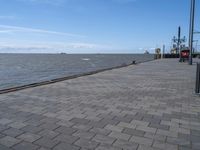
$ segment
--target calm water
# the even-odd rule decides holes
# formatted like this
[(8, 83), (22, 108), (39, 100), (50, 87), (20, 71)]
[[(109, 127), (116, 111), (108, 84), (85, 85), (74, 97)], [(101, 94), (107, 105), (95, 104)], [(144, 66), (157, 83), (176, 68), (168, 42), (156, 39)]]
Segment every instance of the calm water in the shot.
[(83, 54), (78, 54), (74, 55), (64, 54), (0, 54), (0, 89), (3, 89), (23, 85), (56, 78), (77, 74), (90, 71), (117, 66), (124, 64), (124, 63), (129, 64), (134, 60), (137, 62), (142, 62), (154, 59), (153, 58), (153, 55), (133, 54)]

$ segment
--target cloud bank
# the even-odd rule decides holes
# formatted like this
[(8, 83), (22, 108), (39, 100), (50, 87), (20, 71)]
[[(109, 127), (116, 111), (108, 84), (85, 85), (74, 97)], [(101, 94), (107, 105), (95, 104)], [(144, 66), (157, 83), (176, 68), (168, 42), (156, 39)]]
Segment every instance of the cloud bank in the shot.
[(14, 26), (4, 25), (0, 25), (0, 33), (8, 33), (23, 32), (37, 33), (42, 34), (51, 34), (63, 36), (76, 37), (81, 38), (85, 38), (86, 36), (76, 34), (61, 32), (54, 31), (41, 29), (30, 28), (24, 27)]

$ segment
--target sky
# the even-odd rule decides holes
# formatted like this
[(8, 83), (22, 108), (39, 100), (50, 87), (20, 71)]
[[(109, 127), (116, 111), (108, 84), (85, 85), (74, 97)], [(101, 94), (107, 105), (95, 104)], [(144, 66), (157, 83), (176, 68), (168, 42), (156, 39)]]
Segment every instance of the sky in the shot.
[[(153, 52), (158, 47), (162, 48), (162, 45), (165, 44), (168, 52), (172, 44), (172, 38), (177, 35), (178, 26), (181, 26), (182, 30), (182, 37), (185, 36), (188, 40), (189, 27), (190, 0), (0, 0), (0, 53), (58, 53), (62, 52), (69, 53), (142, 53), (146, 50)], [(195, 27), (195, 31), (200, 31), (200, 0), (196, 0)], [(200, 34), (196, 34), (194, 38), (199, 41), (196, 45), (200, 45)]]

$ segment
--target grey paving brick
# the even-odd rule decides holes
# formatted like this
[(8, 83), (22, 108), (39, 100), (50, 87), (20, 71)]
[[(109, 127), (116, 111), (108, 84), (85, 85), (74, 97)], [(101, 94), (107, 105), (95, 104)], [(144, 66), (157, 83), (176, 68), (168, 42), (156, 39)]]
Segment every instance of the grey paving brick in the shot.
[(76, 132), (78, 130), (76, 129), (63, 126), (62, 126), (58, 128), (53, 131), (65, 134), (69, 134), (70, 135)]
[(176, 145), (170, 144), (163, 142), (158, 141), (154, 141), (153, 146), (153, 147), (167, 150), (177, 150), (178, 148), (178, 146)]
[(0, 132), (1, 132), (9, 128), (8, 126), (2, 125), (0, 123)]
[(169, 130), (169, 126), (165, 125), (158, 124), (154, 123), (150, 123), (149, 127), (154, 128), (165, 130)]
[(145, 132), (144, 131), (132, 129), (128, 128), (124, 128), (124, 130), (122, 132), (126, 134), (137, 136), (144, 136)]
[(80, 138), (78, 137), (77, 137), (69, 135), (63, 134), (62, 134), (58, 135), (58, 136), (54, 138), (54, 140), (59, 141), (65, 142), (71, 144), (78, 140)]
[(18, 144), (13, 147), (11, 147), (15, 150), (36, 150), (40, 147), (31, 143), (26, 142), (22, 142)]
[(48, 117), (46, 117), (42, 119), (40, 118), (41, 119), (40, 122), (42, 123), (51, 124), (55, 124), (60, 121), (60, 119)]
[(94, 150), (123, 150), (120, 148), (118, 148), (108, 144), (101, 144)]
[(119, 132), (123, 132), (122, 131), (124, 128), (120, 126), (116, 126), (108, 124), (108, 126), (107, 124), (104, 128), (108, 130)]
[(75, 142), (75, 146), (76, 145), (83, 148), (90, 149), (94, 149), (100, 144), (94, 141), (83, 139), (79, 139), (79, 140)]
[(167, 143), (177, 145), (186, 146), (190, 147), (191, 143), (190, 145), (190, 141), (189, 141), (182, 139), (170, 137), (167, 137), (166, 143), (167, 141)]
[(130, 141), (140, 144), (150, 146), (152, 146), (153, 140), (153, 139), (142, 137), (136, 136), (132, 136), (130, 140)]
[(53, 150), (78, 150), (81, 148), (77, 146), (76, 146), (66, 143), (60, 143), (54, 147)]
[(95, 128), (95, 127), (91, 129), (90, 128), (90, 132), (96, 133), (96, 134), (109, 135), (107, 134), (111, 133), (111, 131), (106, 129), (99, 128)]
[(97, 134), (92, 140), (97, 142), (100, 143), (108, 144), (112, 144), (116, 139), (111, 137), (106, 136)]
[(7, 147), (3, 145), (0, 145), (0, 150), (12, 150), (12, 149)]
[(52, 139), (53, 138), (59, 135), (60, 133), (50, 130), (46, 129), (41, 131), (38, 133), (38, 135), (48, 138)]
[(43, 131), (43, 128), (30, 125), (28, 125), (20, 129), (23, 131), (33, 133), (37, 133), (41, 131), (42, 129)]
[(146, 132), (144, 136), (144, 137), (152, 139), (163, 142), (165, 142), (167, 137), (163, 135), (159, 135), (157, 134)]
[(89, 122), (89, 120), (81, 118), (74, 118), (69, 121), (75, 124), (88, 124)]
[(14, 137), (15, 137), (22, 134), (23, 133), (25, 132), (14, 128), (10, 128), (8, 129), (3, 131), (2, 133), (9, 136)]
[(79, 137), (83, 139), (92, 139), (90, 138), (94, 137), (95, 134), (91, 132), (87, 132), (79, 130), (72, 135), (78, 137)]
[(52, 140), (44, 137), (42, 138), (41, 138), (38, 140), (34, 142), (34, 144), (47, 148), (52, 148), (58, 144), (59, 142), (60, 141)]
[(138, 144), (131, 142), (123, 140), (118, 140), (114, 142), (116, 143), (112, 144), (117, 147), (122, 148), (124, 150), (136, 150), (138, 148)]
[(56, 124), (67, 127), (71, 127), (75, 124), (69, 121), (61, 120), (57, 122), (56, 123)]
[(128, 141), (129, 140), (131, 136), (130, 135), (119, 132), (116, 132), (114, 131), (110, 133), (109, 136), (114, 138), (117, 139), (127, 140)]
[(57, 129), (57, 128), (61, 126), (56, 124), (50, 123), (43, 123), (45, 124), (41, 124), (40, 127), (44, 129), (53, 130)]
[(79, 124), (75, 124), (73, 127), (73, 128), (81, 130), (88, 131), (93, 127), (91, 126)]
[(0, 121), (1, 126), (2, 125), (6, 125), (12, 122), (12, 120), (5, 118), (1, 118)]
[(143, 145), (139, 145), (138, 149), (136, 150), (160, 150), (162, 149), (154, 148), (149, 146)]
[(17, 139), (9, 136), (6, 136), (0, 139), (0, 144), (1, 144), (7, 147), (10, 147), (20, 142), (21, 141)]
[(22, 122), (13, 122), (9, 124), (8, 125), (8, 126), (13, 128), (20, 129), (26, 126), (28, 124), (26, 124)]
[(31, 143), (37, 140), (42, 136), (31, 133), (25, 132), (27, 133), (22, 134), (19, 136), (17, 138)]

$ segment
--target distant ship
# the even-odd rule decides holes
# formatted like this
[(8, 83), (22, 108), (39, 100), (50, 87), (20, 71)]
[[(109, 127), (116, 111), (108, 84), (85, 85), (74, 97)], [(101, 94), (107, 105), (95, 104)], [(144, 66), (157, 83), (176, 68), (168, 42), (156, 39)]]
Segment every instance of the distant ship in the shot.
[(149, 54), (149, 51), (145, 50), (144, 54)]
[(68, 53), (66, 53), (62, 52), (59, 54), (64, 55)]

